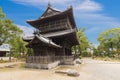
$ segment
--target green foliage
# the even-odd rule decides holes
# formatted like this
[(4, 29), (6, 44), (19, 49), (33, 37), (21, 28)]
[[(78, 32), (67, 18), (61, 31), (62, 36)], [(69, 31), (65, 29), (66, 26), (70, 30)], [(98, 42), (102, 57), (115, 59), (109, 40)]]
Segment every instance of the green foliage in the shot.
[(15, 56), (16, 58), (16, 55), (22, 53), (20, 52), (25, 52), (26, 50), (25, 45), (25, 41), (24, 43), (21, 37), (23, 35), (23, 31), (18, 27), (14, 24), (13, 23), (10, 19), (6, 18), (5, 14), (2, 12), (2, 8), (0, 8), (0, 45), (4, 44), (2, 43), (10, 44), (11, 47), (14, 53), (13, 53)]
[(16, 37), (16, 36), (20, 36), (20, 34), (24, 31), (21, 30), (15, 25), (13, 23), (10, 19), (7, 19), (4, 13), (3, 14), (1, 7), (0, 10), (0, 44), (7, 43), (12, 39)]
[(82, 59), (82, 56), (79, 56), (79, 59)]
[(79, 45), (82, 50), (86, 50), (88, 48), (89, 44), (88, 40), (84, 33), (84, 29), (79, 29), (77, 33), (78, 39), (80, 43), (80, 45)]
[(33, 49), (32, 48), (28, 48), (27, 52), (28, 56), (32, 56), (33, 54)]
[[(94, 48), (93, 51), (93, 56), (99, 56), (100, 57), (101, 56), (102, 58), (103, 54), (99, 49)], [(101, 54), (100, 55), (100, 53), (101, 53)]]
[(90, 55), (87, 51), (88, 48), (90, 48), (90, 45), (88, 44), (90, 44), (85, 34), (84, 33), (85, 29), (78, 29), (77, 35), (80, 45), (75, 46), (71, 49), (79, 56), (81, 55), (82, 56), (90, 56)]
[(19, 58), (21, 55), (19, 53), (15, 53), (13, 54), (14, 58)]
[[(21, 53), (25, 53), (27, 50), (25, 46), (26, 43), (23, 41), (21, 37), (16, 37), (12, 39), (9, 41), (9, 43), (12, 47), (14, 54), (13, 52), (14, 56), (15, 57), (21, 57), (20, 53), (21, 55)], [(17, 56), (17, 55), (18, 55), (19, 56)]]
[(5, 63), (10, 62), (2, 59), (1, 59), (0, 58), (0, 63)]
[(114, 29), (107, 30), (103, 32), (99, 35), (98, 40), (100, 43), (99, 47), (98, 45), (98, 50), (102, 52), (99, 54), (104, 53), (104, 56), (113, 57), (116, 55), (120, 56), (118, 55), (120, 55), (119, 49), (120, 51), (120, 28), (118, 27), (116, 28), (112, 28)]

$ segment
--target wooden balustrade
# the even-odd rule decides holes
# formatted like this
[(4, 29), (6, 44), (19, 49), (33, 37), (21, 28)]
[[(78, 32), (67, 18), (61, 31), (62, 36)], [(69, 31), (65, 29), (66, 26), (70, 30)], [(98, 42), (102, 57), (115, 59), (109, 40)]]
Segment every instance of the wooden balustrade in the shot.
[(67, 19), (61, 19), (63, 20), (59, 20), (50, 22), (44, 24), (38, 25), (40, 26), (36, 25), (40, 30), (42, 32), (52, 31), (62, 29), (66, 29), (72, 26), (70, 24), (68, 25), (69, 22), (67, 22)]
[(66, 23), (62, 23), (62, 24), (48, 25), (43, 27), (39, 27), (39, 29), (43, 32), (55, 30), (62, 29), (66, 29), (67, 28), (67, 24)]
[(74, 60), (74, 56), (27, 56), (26, 61), (28, 63), (37, 63), (46, 64), (54, 62), (58, 60), (60, 61), (63, 60), (68, 60), (66, 61), (71, 60), (71, 61)]

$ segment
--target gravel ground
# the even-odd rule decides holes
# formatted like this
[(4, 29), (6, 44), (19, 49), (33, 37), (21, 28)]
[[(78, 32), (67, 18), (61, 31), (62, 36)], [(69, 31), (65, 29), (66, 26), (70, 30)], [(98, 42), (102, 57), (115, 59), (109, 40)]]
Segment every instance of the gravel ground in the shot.
[[(5, 70), (1, 69), (0, 70), (0, 80), (120, 80), (120, 75), (119, 77), (120, 71), (120, 63), (113, 62), (101, 61), (93, 60), (89, 58), (85, 58), (87, 59), (83, 59), (83, 64), (72, 66), (60, 66), (54, 69), (50, 70), (31, 69), (19, 68), (15, 68), (15, 69), (13, 68)], [(68, 76), (65, 74), (59, 74), (54, 72), (57, 70), (66, 70), (69, 69), (73, 69), (77, 70), (80, 74), (80, 76), (78, 77), (74, 77)]]
[(81, 79), (84, 80), (120, 80), (120, 75), (119, 77), (120, 71), (120, 62), (115, 62), (105, 61), (101, 61), (90, 59), (83, 59), (85, 66), (83, 67), (81, 73), (82, 71), (81, 75), (82, 77), (82, 75), (87, 77), (85, 78), (87, 79)]

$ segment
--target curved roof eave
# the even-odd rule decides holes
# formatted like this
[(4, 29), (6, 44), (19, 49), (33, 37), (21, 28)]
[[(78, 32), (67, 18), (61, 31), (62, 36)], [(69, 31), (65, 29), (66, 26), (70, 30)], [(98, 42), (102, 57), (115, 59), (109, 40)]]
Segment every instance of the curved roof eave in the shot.
[(71, 19), (70, 20), (74, 27), (75, 29), (76, 25), (73, 13), (73, 10), (71, 6), (70, 8), (69, 8), (66, 10), (58, 14), (51, 16), (50, 16), (43, 18), (35, 20), (27, 20), (26, 22), (35, 27), (35, 24), (39, 22), (39, 23), (46, 20), (46, 19), (50, 19), (54, 17), (60, 16), (66, 14), (64, 15), (68, 15)]
[(46, 43), (44, 44), (48, 44), (48, 46), (52, 46), (56, 48), (62, 48), (62, 46), (56, 44), (50, 40), (46, 38), (41, 35), (40, 36), (36, 35), (35, 36), (30, 42), (28, 45), (32, 43), (33, 42), (35, 41), (32, 41), (36, 38), (41, 42)]

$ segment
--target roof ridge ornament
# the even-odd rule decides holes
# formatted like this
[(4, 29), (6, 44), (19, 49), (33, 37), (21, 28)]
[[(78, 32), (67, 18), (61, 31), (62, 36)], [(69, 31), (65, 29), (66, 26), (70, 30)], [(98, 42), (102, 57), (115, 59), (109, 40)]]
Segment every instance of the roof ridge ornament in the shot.
[(33, 34), (36, 35), (34, 36), (39, 35), (39, 30), (36, 29), (36, 31), (35, 29)]
[(48, 7), (52, 7), (51, 2), (50, 4), (50, 0), (48, 3)]
[(73, 8), (73, 6), (71, 4), (67, 9)]

